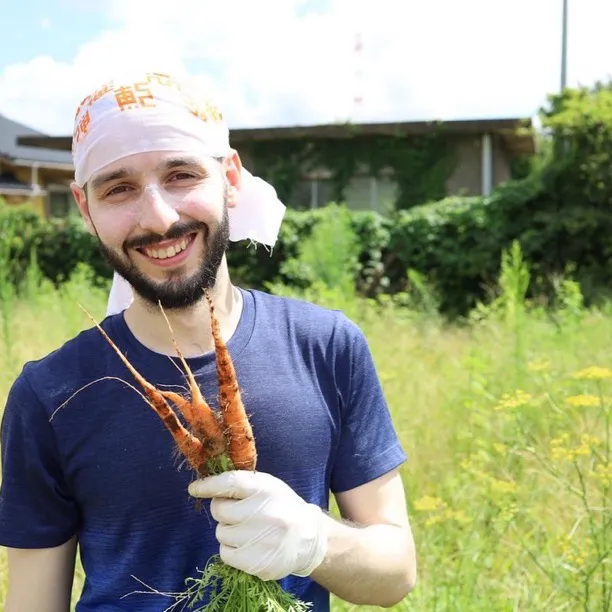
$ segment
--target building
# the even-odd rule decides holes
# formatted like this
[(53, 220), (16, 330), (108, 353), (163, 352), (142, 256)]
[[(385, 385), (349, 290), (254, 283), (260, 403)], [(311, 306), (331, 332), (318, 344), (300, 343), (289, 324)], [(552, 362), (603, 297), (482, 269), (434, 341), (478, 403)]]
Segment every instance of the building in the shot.
[[(232, 146), (237, 149), (245, 166), (255, 174), (265, 175), (261, 153), (268, 145), (268, 151), (292, 150), (291, 146), (299, 147), (306, 143), (349, 142), (345, 150), (350, 152), (352, 138), (358, 138), (367, 145), (367, 139), (394, 138), (407, 139), (433, 133), (437, 129), (452, 147), (454, 154), (453, 166), (445, 180), (445, 195), (487, 195), (498, 185), (510, 179), (512, 175), (512, 166), (515, 160), (535, 153), (535, 142), (530, 119), (501, 119), (437, 122), (405, 122), (401, 123), (345, 124), (247, 129), (235, 129), (231, 131)], [(360, 168), (350, 178), (344, 191), (344, 200), (352, 209), (371, 209), (383, 212), (392, 208), (397, 196), (397, 186), (392, 168), (385, 168), (375, 177), (365, 168)], [(291, 192), (282, 192), (289, 207), (304, 209), (320, 207), (333, 199), (329, 167), (304, 168), (298, 170), (291, 182)], [(52, 137), (36, 134), (26, 134), (18, 139), (19, 146), (40, 147), (69, 152), (71, 147), (71, 136)], [(272, 153), (272, 163), (282, 160), (283, 155)]]
[(0, 198), (10, 205), (21, 205), (26, 203), (31, 206), (40, 214), (46, 217), (55, 216), (65, 216), (71, 208), (72, 198), (69, 185), (73, 177), (73, 168), (70, 152), (51, 148), (30, 147), (17, 142), (22, 137), (49, 138), (42, 133), (0, 115)]

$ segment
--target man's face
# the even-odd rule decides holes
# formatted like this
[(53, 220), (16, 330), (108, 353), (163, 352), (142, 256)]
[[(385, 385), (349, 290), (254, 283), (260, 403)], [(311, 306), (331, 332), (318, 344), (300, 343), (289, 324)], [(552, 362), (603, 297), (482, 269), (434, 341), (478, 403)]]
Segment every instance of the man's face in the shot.
[(232, 205), (233, 182), (238, 173), (225, 171), (221, 163), (211, 158), (196, 158), (171, 152), (150, 152), (131, 156), (108, 166), (90, 178), (86, 192), (73, 187), (77, 202), (91, 230), (97, 236), (101, 251), (112, 267), (131, 284), (135, 292), (156, 308), (159, 300), (165, 309), (187, 308), (202, 299), (202, 290), (213, 286), (228, 245), (229, 237), (228, 206)]

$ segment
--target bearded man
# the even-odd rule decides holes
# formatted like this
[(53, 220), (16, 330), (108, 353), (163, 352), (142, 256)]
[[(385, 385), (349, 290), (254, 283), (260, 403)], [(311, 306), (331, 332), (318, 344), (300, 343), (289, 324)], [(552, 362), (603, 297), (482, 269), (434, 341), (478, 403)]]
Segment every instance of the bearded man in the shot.
[[(412, 590), (416, 577), (415, 549), (399, 470), (406, 457), (392, 423), (366, 339), (357, 325), (341, 313), (302, 301), (236, 287), (231, 281), (225, 255), (230, 241), (249, 240), (273, 246), (285, 211), (272, 187), (243, 168), (221, 112), (190, 80), (147, 72), (134, 79), (117, 79), (101, 85), (78, 105), (73, 140), (75, 175), (72, 191), (82, 217), (116, 274), (103, 329), (145, 378), (159, 388), (179, 390), (185, 384), (159, 303), (163, 308), (205, 398), (216, 397), (217, 381), (209, 312), (203, 289), (210, 290), (224, 340), (234, 361), (257, 446), (257, 470), (230, 472), (196, 480), (188, 470), (176, 468), (173, 438), (134, 389), (116, 379), (129, 380), (129, 373), (96, 328), (85, 330), (43, 358), (26, 363), (10, 390), (2, 422), (2, 480), (0, 490), (0, 544), (8, 548), (9, 584), (5, 612), (68, 612), (77, 550), (86, 576), (76, 612), (159, 611), (169, 606), (163, 595), (125, 596), (139, 588), (133, 577), (163, 592), (182, 592), (185, 578), (218, 553), (226, 563), (266, 580), (279, 580), (283, 588), (320, 612), (330, 610), (330, 593), (355, 604), (394, 605)], [(332, 493), (343, 517), (335, 520), (328, 511)], [(194, 511), (196, 501), (203, 504), (204, 512)]]

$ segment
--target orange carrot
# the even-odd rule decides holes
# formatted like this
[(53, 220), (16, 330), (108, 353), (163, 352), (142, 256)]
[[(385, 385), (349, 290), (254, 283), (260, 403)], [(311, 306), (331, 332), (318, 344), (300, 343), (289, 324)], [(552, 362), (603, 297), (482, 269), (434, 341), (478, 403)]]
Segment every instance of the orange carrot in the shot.
[(184, 368), (188, 380), (191, 397), (190, 402), (178, 394), (167, 391), (161, 391), (162, 395), (174, 402), (189, 422), (194, 433), (202, 441), (209, 451), (212, 458), (221, 454), (225, 449), (225, 439), (222, 424), (216, 413), (212, 409), (205, 400), (192, 372), (187, 363), (179, 347), (171, 325), (160, 303), (160, 309), (168, 327), (175, 350)]
[(209, 457), (213, 458), (222, 454), (226, 448), (226, 443), (222, 424), (214, 412), (206, 405), (206, 409), (198, 409), (197, 402), (190, 401), (179, 394), (171, 391), (160, 391), (161, 395), (175, 404), (190, 424), (191, 432), (201, 441), (203, 446), (206, 450)]
[[(255, 470), (257, 455), (253, 433), (242, 399), (230, 353), (222, 338), (212, 299), (209, 292), (204, 291), (209, 307), (220, 396), (221, 418), (206, 403), (192, 373), (180, 351), (167, 318), (167, 322), (177, 354), (186, 372), (191, 392), (191, 401), (173, 391), (160, 391), (141, 376), (98, 324), (94, 323), (145, 391), (143, 398), (158, 414), (172, 434), (182, 454), (201, 477), (232, 469)], [(182, 600), (190, 607), (201, 600), (201, 594), (211, 588), (211, 595), (220, 606), (235, 609), (237, 605), (240, 611), (265, 609), (307, 611), (309, 606), (283, 590), (275, 581), (261, 581), (257, 578), (225, 564), (217, 555), (207, 567), (207, 571), (182, 593), (169, 595), (177, 597), (177, 606)], [(183, 427), (166, 399), (174, 403), (189, 424), (193, 434)], [(199, 509), (203, 500), (197, 498), (195, 506)]]
[[(158, 390), (161, 395), (167, 400), (173, 402), (183, 415), (187, 422), (190, 424), (192, 423), (194, 419), (193, 410), (190, 401), (178, 393), (170, 391), (164, 390)], [(194, 434), (196, 433), (194, 430)]]
[(166, 401), (161, 393), (138, 372), (121, 352), (113, 341), (87, 311), (82, 308), (137, 381), (143, 388), (148, 399), (148, 404), (158, 415), (175, 440), (179, 449), (193, 468), (202, 475), (206, 474), (205, 468), (209, 458), (203, 444), (182, 425), (173, 411)]
[(219, 324), (216, 318), (212, 298), (207, 290), (206, 295), (209, 306), (213, 338), (214, 339), (221, 408), (228, 441), (229, 458), (236, 469), (255, 470), (257, 455), (253, 432), (242, 400), (234, 366), (228, 349), (221, 336)]
[(161, 418), (164, 424), (170, 432), (178, 446), (179, 450), (194, 470), (203, 476), (207, 475), (207, 468), (208, 456), (202, 442), (194, 436), (181, 424), (176, 415), (168, 405), (165, 400), (157, 390), (149, 391), (145, 389), (146, 394), (150, 399), (150, 405), (157, 413)]

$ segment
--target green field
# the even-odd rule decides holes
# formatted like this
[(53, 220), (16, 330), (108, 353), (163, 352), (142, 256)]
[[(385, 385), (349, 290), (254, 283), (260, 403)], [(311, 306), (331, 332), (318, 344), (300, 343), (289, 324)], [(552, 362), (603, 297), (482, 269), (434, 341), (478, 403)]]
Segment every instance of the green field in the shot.
[[(610, 413), (612, 397), (612, 310), (586, 311), (573, 285), (566, 283), (561, 308), (553, 314), (535, 307), (523, 307), (520, 273), (506, 277), (505, 296), (494, 310), (484, 310), (466, 325), (449, 325), (431, 313), (370, 305), (323, 292), (313, 297), (322, 303), (345, 309), (363, 328), (369, 340), (398, 430), (410, 459), (402, 471), (418, 550), (419, 578), (416, 590), (395, 610), (436, 611), (541, 611), (610, 610), (612, 593), (610, 488), (612, 484), (610, 457)], [(82, 302), (98, 320), (103, 316), (106, 294), (94, 292), (84, 279), (77, 279), (59, 292), (32, 278), (31, 289), (19, 299), (4, 295), (0, 336), (0, 404), (25, 360), (42, 356), (89, 324), (76, 302)], [(2, 551), (0, 601), (6, 589), (6, 560)], [(335, 601), (334, 610), (367, 609)], [(74, 590), (76, 599), (82, 579), (78, 570)]]

